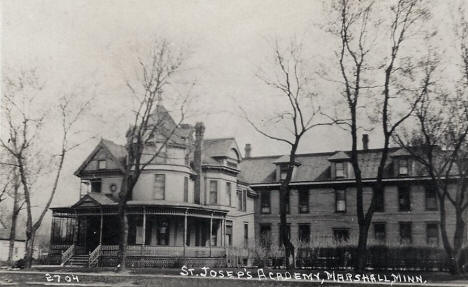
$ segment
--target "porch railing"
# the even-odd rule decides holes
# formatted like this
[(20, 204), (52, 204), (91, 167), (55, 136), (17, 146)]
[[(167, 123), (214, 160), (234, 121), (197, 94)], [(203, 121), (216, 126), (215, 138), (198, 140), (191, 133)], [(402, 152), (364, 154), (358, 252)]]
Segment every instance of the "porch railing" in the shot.
[(62, 253), (61, 264), (62, 266), (65, 265), (66, 262), (72, 258), (75, 252), (75, 245), (71, 245), (67, 250)]
[[(224, 257), (226, 253), (225, 247), (211, 247), (211, 256), (210, 255), (210, 247), (186, 246), (184, 255), (184, 246), (157, 246), (135, 245), (127, 246), (127, 256), (145, 256), (166, 257)], [(102, 245), (102, 249), (101, 256), (118, 256), (118, 245)]]
[(91, 267), (96, 267), (99, 261), (98, 262), (100, 255), (101, 257), (101, 245), (99, 245), (95, 248), (96, 249), (89, 254), (89, 259), (88, 266)]

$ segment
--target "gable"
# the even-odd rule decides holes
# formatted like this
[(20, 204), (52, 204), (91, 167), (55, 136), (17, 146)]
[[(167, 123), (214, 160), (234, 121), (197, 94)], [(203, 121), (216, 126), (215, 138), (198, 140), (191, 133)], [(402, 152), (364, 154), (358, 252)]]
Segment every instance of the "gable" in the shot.
[(112, 170), (119, 169), (119, 165), (115, 161), (111, 155), (107, 150), (102, 147), (100, 147), (84, 167), (83, 170), (87, 171), (91, 171), (102, 170), (98, 168), (98, 162), (102, 160), (106, 161), (106, 169)]

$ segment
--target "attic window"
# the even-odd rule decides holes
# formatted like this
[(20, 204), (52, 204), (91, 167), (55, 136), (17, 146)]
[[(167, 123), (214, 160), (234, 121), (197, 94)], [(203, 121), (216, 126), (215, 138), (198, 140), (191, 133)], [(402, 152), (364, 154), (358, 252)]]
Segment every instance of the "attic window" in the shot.
[(345, 173), (344, 170), (345, 166), (344, 162), (337, 162), (336, 165), (336, 178), (343, 178), (345, 177)]
[(282, 181), (286, 179), (288, 171), (288, 167), (287, 165), (284, 165), (280, 166), (280, 180)]
[(107, 167), (107, 161), (105, 160), (98, 160), (98, 169), (106, 169)]
[(408, 159), (406, 158), (402, 158), (404, 159), (399, 159), (399, 175), (408, 175), (409, 165)]

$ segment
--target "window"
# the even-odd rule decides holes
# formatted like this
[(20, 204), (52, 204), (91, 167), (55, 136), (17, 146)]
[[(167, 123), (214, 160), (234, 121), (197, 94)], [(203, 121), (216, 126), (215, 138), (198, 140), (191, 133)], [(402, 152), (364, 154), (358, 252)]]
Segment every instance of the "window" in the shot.
[(184, 177), (184, 202), (188, 202), (188, 177)]
[(266, 214), (272, 213), (271, 212), (271, 193), (268, 191), (263, 191), (260, 193), (261, 207), (261, 213)]
[(304, 243), (309, 243), (310, 241), (310, 224), (299, 224), (298, 229), (298, 238), (299, 242)]
[(384, 223), (374, 223), (374, 237), (376, 242), (384, 244), (386, 240), (386, 224)]
[(336, 243), (344, 243), (348, 241), (349, 239), (349, 229), (343, 229), (339, 228), (341, 229), (333, 229), (333, 236)]
[(106, 169), (107, 167), (107, 161), (105, 160), (98, 160), (98, 169)]
[(407, 158), (403, 158), (398, 160), (399, 164), (399, 175), (408, 175), (409, 173), (409, 162)]
[(155, 174), (155, 177), (153, 189), (153, 198), (159, 200), (164, 200), (165, 198), (165, 175), (163, 174)]
[(246, 211), (247, 209), (247, 190), (242, 190), (242, 211)]
[(238, 206), (238, 210), (241, 211), (242, 211), (242, 191), (240, 190), (237, 191)]
[(345, 166), (344, 162), (339, 162), (335, 163), (335, 177), (338, 178), (344, 178), (345, 176)]
[(248, 223), (246, 222), (244, 222), (244, 248), (248, 248), (248, 238), (249, 240), (248, 231)]
[(411, 222), (401, 222), (399, 223), (400, 233), (400, 244), (406, 245), (412, 243), (412, 226)]
[(102, 186), (102, 182), (101, 179), (95, 179), (91, 181), (91, 192), (93, 192), (100, 193), (101, 191)]
[(231, 182), (226, 182), (226, 192), (227, 202), (228, 206), (231, 206), (232, 204), (232, 200), (231, 198), (232, 194), (231, 189), (232, 191), (231, 186)]
[(438, 210), (436, 194), (436, 191), (433, 186), (427, 185), (425, 187), (425, 206), (426, 210), (431, 211)]
[(346, 212), (346, 197), (345, 190), (335, 190), (335, 208), (336, 212)]
[(286, 179), (288, 170), (288, 166), (286, 165), (281, 165), (280, 168), (280, 181), (282, 181)]
[[(291, 231), (290, 224), (287, 224), (286, 227), (286, 235), (289, 240), (291, 238), (290, 234), (291, 236)], [(280, 246), (284, 245), (283, 244), (283, 242), (281, 234), (281, 225), (280, 223), (278, 227), (279, 233), (279, 241), (278, 241)]]
[(400, 186), (398, 187), (399, 205), (399, 211), (410, 211), (411, 209), (410, 194), (410, 190), (409, 186)]
[(426, 240), (428, 245), (434, 246), (438, 246), (439, 244), (439, 233), (438, 224), (436, 223), (428, 223), (426, 226)]
[(299, 202), (299, 213), (309, 213), (309, 190), (301, 190), (298, 192)]
[(232, 246), (232, 233), (233, 228), (232, 225), (232, 221), (227, 221), (226, 224), (226, 238), (227, 246)]
[(210, 194), (209, 203), (212, 204), (217, 204), (218, 202), (217, 196), (218, 194), (218, 186), (217, 181), (211, 180), (210, 182), (209, 191), (210, 189), (209, 196)]
[(158, 221), (157, 233), (158, 237), (157, 239), (158, 245), (169, 245), (169, 224), (167, 219), (162, 219), (159, 223)]
[(271, 244), (271, 224), (261, 224), (260, 227), (260, 244), (264, 247), (269, 247)]
[(375, 211), (378, 212), (384, 212), (384, 205), (385, 201), (384, 199), (384, 195), (385, 193), (383, 188), (381, 191), (377, 191), (374, 193), (375, 199)]

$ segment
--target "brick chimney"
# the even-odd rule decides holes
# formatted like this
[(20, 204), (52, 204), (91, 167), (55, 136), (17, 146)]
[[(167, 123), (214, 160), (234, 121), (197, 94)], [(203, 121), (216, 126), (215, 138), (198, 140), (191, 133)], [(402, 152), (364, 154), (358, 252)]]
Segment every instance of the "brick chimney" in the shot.
[(205, 128), (203, 122), (197, 122), (195, 126), (195, 139), (194, 162), (194, 170), (197, 174), (195, 179), (194, 192), (194, 202), (200, 205), (201, 199), (202, 181), (201, 176), (202, 178), (202, 155), (203, 143), (203, 139)]
[(369, 146), (368, 148), (369, 142), (369, 138), (368, 134), (363, 134), (362, 137), (363, 150), (368, 150)]
[(243, 158), (250, 158), (251, 156), (251, 144), (249, 143), (248, 142), (245, 146), (244, 150), (245, 152), (245, 157)]

